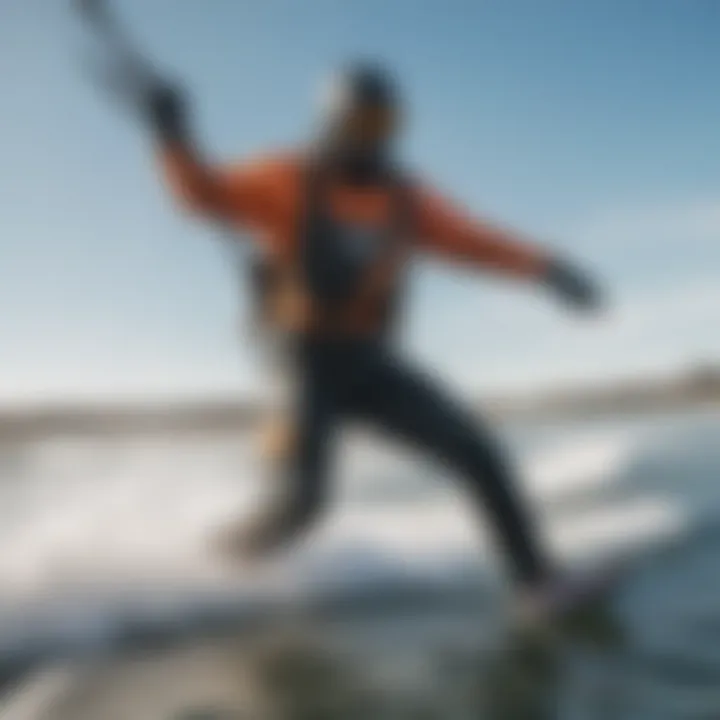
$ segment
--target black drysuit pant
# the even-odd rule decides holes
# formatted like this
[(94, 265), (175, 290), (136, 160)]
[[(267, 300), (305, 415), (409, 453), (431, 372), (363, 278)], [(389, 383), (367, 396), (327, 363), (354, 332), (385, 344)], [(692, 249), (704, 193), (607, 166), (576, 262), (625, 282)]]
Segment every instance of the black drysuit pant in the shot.
[(462, 480), (477, 514), (488, 517), (495, 540), (510, 562), (510, 568), (519, 583), (531, 583), (543, 577), (548, 569), (533, 527), (501, 448), (471, 412), (454, 403), (430, 378), (410, 367), (380, 343), (338, 343), (306, 341), (293, 349), (292, 360), (295, 417), (291, 419), (293, 437), (286, 455), (281, 458), (280, 491), (264, 513), (259, 516), (250, 533), (258, 544), (274, 547), (293, 539), (310, 525), (325, 505), (334, 434), (339, 423), (346, 419), (360, 420), (414, 445), (448, 466)]

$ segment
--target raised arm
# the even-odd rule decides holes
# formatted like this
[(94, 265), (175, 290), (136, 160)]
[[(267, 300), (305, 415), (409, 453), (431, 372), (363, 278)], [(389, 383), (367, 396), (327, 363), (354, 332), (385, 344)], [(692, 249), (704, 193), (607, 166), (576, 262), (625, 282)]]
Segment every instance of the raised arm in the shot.
[(188, 125), (186, 101), (179, 91), (167, 85), (156, 87), (148, 99), (147, 116), (153, 130), (162, 170), (173, 194), (188, 209), (217, 220), (251, 224), (267, 224), (277, 210), (277, 173), (268, 163), (256, 162), (225, 166), (211, 164), (204, 159), (192, 137)]
[(543, 283), (574, 305), (585, 307), (595, 307), (598, 303), (598, 293), (589, 280), (578, 270), (549, 251), (522, 238), (510, 231), (473, 217), (467, 212), (430, 190), (422, 189), (418, 191), (417, 204), (417, 233), (420, 246), (428, 253), (462, 265), (486, 269), (506, 275)]

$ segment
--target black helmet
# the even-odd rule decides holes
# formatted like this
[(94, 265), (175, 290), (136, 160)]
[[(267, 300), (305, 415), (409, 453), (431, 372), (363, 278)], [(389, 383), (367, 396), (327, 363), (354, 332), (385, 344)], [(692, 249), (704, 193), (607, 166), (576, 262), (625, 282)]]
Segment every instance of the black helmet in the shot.
[(331, 75), (325, 89), (326, 94), (324, 98), (326, 104), (325, 111), (331, 116), (351, 112), (359, 108), (368, 107), (378, 107), (395, 109), (398, 104), (398, 91), (394, 80), (384, 68), (374, 63), (363, 62), (349, 65)]
[(399, 117), (400, 104), (398, 89), (393, 77), (377, 63), (360, 62), (348, 65), (332, 75), (323, 90), (320, 125), (319, 147), (327, 156), (356, 169), (368, 169), (386, 165), (391, 151)]

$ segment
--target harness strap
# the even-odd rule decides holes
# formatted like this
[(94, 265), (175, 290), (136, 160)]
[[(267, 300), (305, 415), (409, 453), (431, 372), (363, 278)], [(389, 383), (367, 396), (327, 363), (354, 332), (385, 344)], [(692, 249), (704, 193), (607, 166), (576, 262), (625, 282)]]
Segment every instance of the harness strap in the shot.
[[(410, 183), (402, 172), (395, 170), (389, 174), (386, 182), (390, 193), (390, 217), (386, 222), (384, 230), (386, 245), (368, 271), (368, 276), (361, 280), (361, 286), (353, 297), (332, 304), (326, 300), (315, 298), (315, 310), (320, 316), (322, 325), (342, 327), (348, 321), (349, 306), (367, 303), (381, 303), (380, 314), (380, 332), (384, 332), (397, 314), (402, 288), (402, 280), (399, 276), (401, 266), (411, 238), (412, 220), (412, 196)], [(298, 249), (300, 254), (298, 265), (307, 274), (313, 270), (305, 265), (318, 258), (309, 258), (310, 246), (316, 234), (322, 233), (322, 224), (334, 222), (327, 212), (327, 173), (320, 164), (309, 162), (304, 169), (304, 210), (300, 216)], [(311, 293), (312, 289), (307, 286), (306, 291)]]

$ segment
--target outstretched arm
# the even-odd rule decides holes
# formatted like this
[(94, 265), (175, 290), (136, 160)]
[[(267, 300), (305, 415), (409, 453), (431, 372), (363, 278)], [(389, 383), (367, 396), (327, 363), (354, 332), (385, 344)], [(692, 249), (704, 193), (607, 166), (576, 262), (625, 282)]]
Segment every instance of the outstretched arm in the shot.
[(163, 171), (174, 194), (189, 208), (220, 220), (240, 223), (267, 222), (273, 186), (266, 166), (248, 166), (224, 168), (212, 166), (204, 160), (193, 141), (188, 122), (188, 104), (182, 90), (168, 81), (137, 47), (104, 0), (76, 0), (77, 10), (108, 50), (104, 61), (93, 66), (93, 73), (107, 92), (150, 127), (157, 143)]
[(209, 163), (203, 158), (192, 137), (188, 125), (186, 101), (180, 91), (165, 84), (154, 87), (147, 101), (147, 116), (153, 130), (159, 153), (162, 168), (172, 192), (188, 209), (218, 220), (255, 224), (264, 224), (274, 211), (273, 174), (262, 163), (231, 166), (217, 166)]
[(429, 190), (421, 190), (419, 194), (417, 206), (418, 239), (422, 247), (428, 252), (463, 265), (487, 269), (510, 276), (537, 281), (547, 285), (566, 300), (578, 306), (594, 307), (598, 300), (597, 293), (593, 285), (576, 269), (550, 252), (521, 238), (512, 232), (473, 217), (458, 207)]

